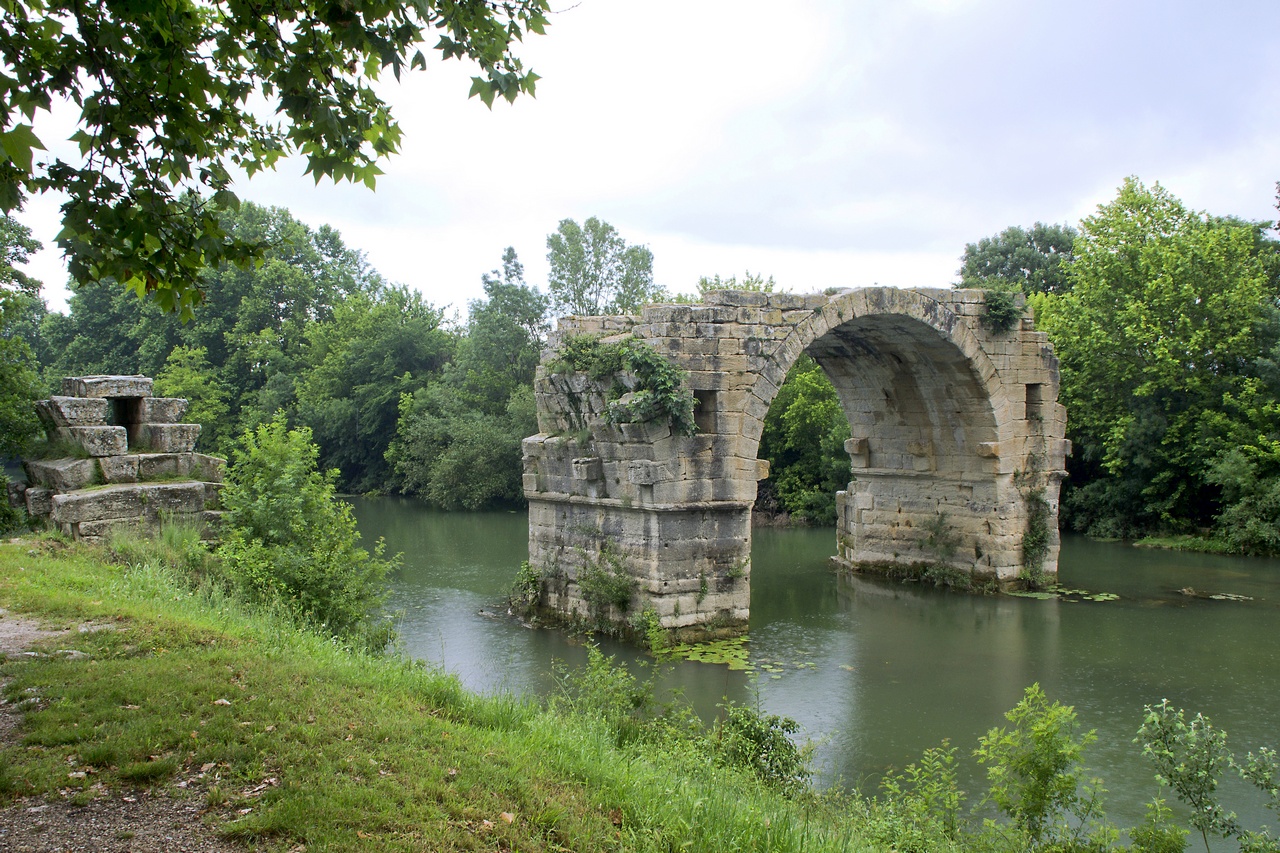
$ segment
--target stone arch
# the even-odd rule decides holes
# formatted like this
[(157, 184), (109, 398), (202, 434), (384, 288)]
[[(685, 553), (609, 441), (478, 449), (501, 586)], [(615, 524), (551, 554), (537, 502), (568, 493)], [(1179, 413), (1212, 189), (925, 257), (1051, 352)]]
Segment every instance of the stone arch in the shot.
[[(993, 333), (982, 325), (985, 297), (981, 291), (877, 288), (805, 296), (732, 292), (709, 293), (705, 305), (647, 306), (638, 316), (567, 318), (557, 333), (639, 338), (685, 369), (698, 404), (698, 435), (678, 436), (662, 423), (611, 425), (604, 416), (607, 391), (581, 376), (538, 374), (539, 433), (525, 442), (525, 490), (530, 502), (530, 561), (558, 579), (543, 600), (562, 615), (593, 608), (579, 581), (595, 572), (605, 554), (626, 553), (630, 572), (640, 583), (636, 604), (647, 605), (666, 628), (705, 632), (709, 626), (745, 627), (749, 606), (751, 515), (757, 482), (769, 473), (757, 453), (765, 415), (787, 372), (802, 352), (812, 353), (832, 379), (851, 424), (849, 487), (838, 494), (837, 561), (851, 567), (905, 570), (925, 563), (1007, 584), (1026, 571), (1021, 547), (1034, 504), (1047, 510), (1052, 527), (1038, 571), (1056, 572), (1056, 493), (1064, 467), (1065, 412), (1057, 404), (1057, 364), (1046, 338), (1026, 318), (1011, 332)], [(623, 620), (627, 614), (607, 608), (595, 615), (605, 622)]]

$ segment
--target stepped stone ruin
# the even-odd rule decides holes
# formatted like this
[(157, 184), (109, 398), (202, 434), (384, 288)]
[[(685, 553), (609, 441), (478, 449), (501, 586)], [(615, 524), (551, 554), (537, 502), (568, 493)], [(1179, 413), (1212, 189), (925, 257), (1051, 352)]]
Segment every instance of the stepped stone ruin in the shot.
[[(1065, 440), (1066, 411), (1058, 402), (1058, 363), (1047, 338), (1025, 314), (1007, 331), (986, 328), (986, 295), (981, 290), (869, 288), (806, 295), (729, 291), (708, 293), (703, 304), (647, 306), (638, 315), (562, 318), (535, 381), (540, 434), (524, 439), (524, 490), (529, 502), (529, 562), (538, 579), (537, 605), (545, 614), (626, 628), (657, 624), (673, 634), (695, 637), (744, 631), (750, 614), (751, 518), (758, 482), (768, 476), (768, 463), (757, 456), (766, 414), (789, 369), (803, 352), (813, 357), (830, 377), (850, 425), (848, 486), (837, 494), (836, 563), (847, 568), (895, 573), (939, 569), (1004, 586), (1057, 575), (1058, 497), (1070, 443)], [(687, 373), (687, 385), (697, 402), (695, 435), (680, 435), (664, 420), (619, 424), (617, 402), (626, 402), (635, 377), (594, 377), (556, 363), (559, 344), (582, 334), (607, 342), (633, 339), (656, 350)]]
[(114, 527), (153, 530), (163, 517), (197, 522), (209, 537), (216, 531), (225, 459), (194, 452), (201, 425), (180, 422), (187, 408), (187, 399), (152, 397), (152, 378), (133, 375), (102, 375), (63, 379), (62, 394), (37, 403), (37, 410), (52, 446), (73, 452), (61, 458), (24, 461), (28, 484), (13, 484), (10, 500), (26, 508), (29, 516), (79, 541), (102, 542)]

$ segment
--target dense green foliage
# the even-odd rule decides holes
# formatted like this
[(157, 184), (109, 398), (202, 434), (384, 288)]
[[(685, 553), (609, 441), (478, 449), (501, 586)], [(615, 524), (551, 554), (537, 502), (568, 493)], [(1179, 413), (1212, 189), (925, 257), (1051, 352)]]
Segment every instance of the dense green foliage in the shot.
[(471, 302), (468, 323), (459, 336), (454, 357), (426, 386), (401, 396), (395, 433), (386, 456), (393, 469), (391, 483), (401, 491), (422, 496), (434, 505), (449, 509), (476, 509), (497, 504), (515, 504), (523, 501), (521, 440), (537, 431), (532, 382), (546, 330), (547, 297), (525, 283), (523, 269), (512, 248), (505, 250), (502, 269), (483, 276), (486, 299)]
[[(251, 175), (294, 153), (307, 158), (307, 174), (374, 185), (379, 159), (398, 150), (402, 132), (375, 86), (382, 74), (426, 67), (420, 43), (438, 35), (435, 47), (444, 58), (467, 57), (480, 67), (470, 91), (486, 102), (532, 92), (538, 75), (525, 71), (511, 49), (526, 33), (544, 31), (546, 0), (513, 0), (499, 4), (473, 0), (428, 0), (407, 4), (357, 0), (340, 3), (280, 0), (264, 7), (235, 0), (87, 4), (65, 0), (23, 0), (0, 5), (2, 74), (0, 80), (0, 209), (13, 211), (27, 194), (53, 190), (66, 194), (59, 244), (67, 254), (72, 278), (154, 294), (160, 308), (188, 315), (199, 300), (201, 271), (226, 261), (243, 263), (261, 255), (265, 245), (224, 228), (219, 212), (239, 206), (230, 188), (234, 168)], [(44, 148), (31, 123), (64, 101), (81, 110), (72, 137), (80, 156), (33, 156)]]
[(597, 315), (634, 313), (643, 305), (658, 300), (664, 291), (653, 282), (652, 269), (653, 255), (647, 247), (628, 244), (609, 223), (590, 216), (581, 227), (575, 220), (565, 219), (560, 222), (556, 232), (548, 236), (549, 290), (554, 310), (559, 314)]
[(597, 336), (579, 335), (565, 338), (548, 366), (550, 373), (581, 372), (597, 380), (609, 380), (607, 418), (614, 423), (668, 421), (676, 434), (691, 435), (696, 431), (694, 412), (696, 401), (687, 385), (685, 373), (650, 346), (633, 337), (617, 342), (603, 343)]
[(1066, 271), (1073, 258), (1073, 243), (1078, 231), (1068, 225), (1047, 225), (1037, 222), (1029, 229), (1013, 226), (992, 237), (982, 238), (976, 243), (966, 244), (959, 271), (959, 287), (1019, 291), (1025, 293), (1063, 293), (1071, 287)]
[(36, 357), (25, 336), (33, 305), (38, 302), (39, 282), (35, 282), (15, 267), (41, 247), (32, 237), (29, 229), (7, 216), (0, 218), (0, 460), (20, 452), (39, 429), (32, 403), (39, 393)]
[(231, 467), (222, 500), (227, 511), (225, 535), (218, 551), (231, 576), (255, 598), (280, 603), (325, 634), (380, 649), (391, 635), (379, 615), (385, 594), (384, 578), (394, 563), (382, 559), (383, 543), (379, 541), (371, 554), (358, 546), (359, 537), (350, 505), (335, 498), (336, 473), (317, 470), (318, 451), (308, 429), (289, 430), (283, 413), (242, 436)]
[(385, 287), (374, 293), (358, 293), (337, 304), (331, 319), (309, 324), (304, 332), (306, 368), (299, 372), (296, 384), (296, 420), (311, 427), (322, 450), (321, 465), (341, 469), (347, 487), (359, 491), (383, 489), (391, 477), (386, 453), (396, 429), (400, 397), (413, 392), (439, 371), (453, 352), (454, 340), (440, 328), (441, 312), (424, 302), (419, 292), (402, 287)]
[(1280, 331), (1280, 243), (1268, 233), (1269, 223), (1253, 223), (1191, 211), (1158, 184), (1149, 187), (1130, 177), (1112, 200), (1074, 229), (1038, 224), (1030, 229), (1013, 228), (965, 247), (960, 286), (988, 287), (988, 323), (995, 321), (990, 305), (1026, 292), (1040, 328), (1049, 334), (1061, 363), (1060, 401), (1068, 408), (1068, 436), (1075, 445), (1063, 494), (1061, 522), (1085, 533), (1113, 537), (1194, 535), (1216, 548), (1251, 554), (1280, 553)]
[(1076, 528), (1100, 535), (1127, 536), (1149, 531), (1190, 532), (1220, 523), (1222, 533), (1248, 552), (1267, 551), (1277, 518), (1266, 496), (1280, 468), (1274, 445), (1280, 423), (1275, 418), (1272, 352), (1280, 335), (1280, 317), (1277, 313), (1279, 243), (1264, 238), (1263, 226), (1191, 212), (1157, 184), (1150, 188), (1129, 178), (1114, 201), (1083, 221), (1069, 272), (1070, 291), (1034, 298), (1038, 323), (1055, 344), (1062, 366), (1061, 400), (1069, 410), (1069, 431), (1076, 448), (1065, 503), (1066, 517)]
[(820, 524), (835, 524), (835, 494), (846, 487), (851, 477), (850, 461), (843, 444), (851, 435), (850, 426), (834, 389), (819, 365), (809, 356), (801, 356), (789, 372), (766, 417), (758, 456), (770, 461), (770, 477), (761, 485), (762, 497), (797, 521)]

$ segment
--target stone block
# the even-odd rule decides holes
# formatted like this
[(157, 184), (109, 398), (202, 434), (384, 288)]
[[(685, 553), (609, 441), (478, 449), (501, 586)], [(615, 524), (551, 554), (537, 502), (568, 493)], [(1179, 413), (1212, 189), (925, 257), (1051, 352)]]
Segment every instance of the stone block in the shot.
[(137, 479), (145, 482), (166, 478), (187, 477), (191, 469), (191, 453), (146, 453), (137, 455)]
[(205, 484), (196, 482), (179, 483), (144, 483), (111, 485), (98, 489), (53, 496), (51, 515), (52, 521), (68, 524), (116, 519), (158, 518), (163, 514), (195, 514), (204, 510), (205, 498)]
[(194, 479), (200, 480), (211, 483), (223, 483), (227, 461), (220, 457), (197, 453), (193, 453), (191, 466), (189, 474)]
[(50, 432), (50, 438), (56, 441), (63, 441), (80, 448), (90, 456), (98, 457), (120, 455), (127, 453), (128, 445), (128, 436), (124, 426), (77, 426), (75, 427), (58, 427)]
[(94, 459), (63, 458), (51, 460), (29, 460), (23, 463), (29, 481), (34, 484), (46, 487), (55, 492), (65, 492), (77, 490), (94, 483), (99, 473)]
[(141, 400), (139, 422), (150, 424), (179, 424), (188, 407), (188, 400), (181, 398), (162, 398), (151, 397)]
[(37, 414), (47, 427), (90, 426), (105, 425), (109, 411), (109, 401), (105, 399), (62, 396), (52, 396), (36, 403)]
[(24, 492), (27, 514), (33, 518), (41, 518), (46, 517), (51, 513), (53, 492), (46, 488), (38, 486), (29, 486)]
[(706, 304), (737, 307), (748, 306), (762, 306), (770, 303), (773, 298), (777, 298), (781, 294), (769, 294), (761, 292), (730, 290), (708, 291), (703, 297)]
[(139, 479), (139, 456), (134, 455), (102, 457), (96, 460), (101, 474), (102, 480), (107, 483), (134, 483)]
[(204, 482), (204, 510), (219, 510), (221, 507), (221, 493), (225, 486), (223, 483), (208, 482)]
[(17, 482), (8, 482), (6, 489), (6, 496), (9, 506), (16, 508), (25, 508), (26, 504), (25, 492), (27, 484), (19, 481)]
[(192, 481), (188, 482), (153, 484), (138, 484), (135, 488), (142, 490), (142, 498), (146, 508), (146, 514), (153, 517), (163, 514), (196, 514), (205, 510), (206, 484)]
[(141, 441), (147, 445), (151, 451), (159, 453), (189, 453), (193, 451), (200, 432), (200, 424), (158, 424), (148, 423), (142, 425), (139, 430)]
[(603, 477), (602, 460), (598, 457), (582, 457), (573, 459), (572, 464), (573, 478), (577, 480), (592, 481), (600, 481)]
[(120, 484), (95, 490), (53, 495), (50, 517), (54, 522), (68, 524), (118, 518), (136, 518), (142, 515), (145, 509), (145, 504), (142, 499), (139, 484)]
[(851, 456), (859, 456), (866, 455), (868, 451), (868, 440), (864, 437), (856, 437), (845, 440), (844, 444), (844, 451)]
[(986, 458), (998, 458), (1000, 454), (1000, 446), (999, 442), (983, 442), (978, 444), (977, 451), (978, 456)]
[(65, 378), (62, 383), (63, 395), (74, 397), (105, 398), (151, 397), (153, 380), (145, 376), (137, 375), (95, 375), (91, 376)]
[(627, 468), (627, 481), (632, 484), (639, 485), (652, 485), (662, 478), (664, 473), (661, 467), (653, 462), (644, 460), (635, 460), (628, 463)]
[(199, 514), (198, 519), (202, 528), (201, 538), (205, 540), (215, 540), (221, 537), (222, 528), (225, 523), (225, 513), (220, 510), (207, 510)]
[(146, 527), (144, 518), (111, 518), (113, 519), (88, 520), (77, 523), (74, 527), (73, 538), (83, 541), (96, 542), (107, 538), (116, 530), (136, 530)]

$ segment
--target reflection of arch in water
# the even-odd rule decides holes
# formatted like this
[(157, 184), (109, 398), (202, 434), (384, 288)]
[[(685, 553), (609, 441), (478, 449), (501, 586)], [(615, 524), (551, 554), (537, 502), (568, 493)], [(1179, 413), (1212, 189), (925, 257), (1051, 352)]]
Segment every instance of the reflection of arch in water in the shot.
[(668, 424), (610, 424), (604, 416), (611, 388), (582, 374), (552, 374), (543, 367), (537, 382), (540, 434), (525, 441), (525, 490), (530, 502), (530, 560), (545, 576), (543, 603), (555, 612), (619, 620), (626, 615), (590, 593), (602, 566), (622, 566), (641, 582), (640, 598), (666, 628), (745, 627), (749, 598), (751, 505), (768, 465), (756, 458), (765, 414), (788, 370), (803, 351), (811, 354), (831, 377), (851, 426), (851, 482), (839, 496), (838, 559), (849, 566), (905, 567), (928, 563), (1008, 583), (1024, 571), (1021, 545), (1028, 521), (1028, 496), (1046, 502), (1052, 536), (1041, 568), (1050, 576), (1057, 570), (1056, 503), (1063, 462), (1065, 413), (1056, 403), (1057, 363), (1043, 334), (1031, 330), (1029, 319), (1010, 333), (994, 335), (982, 328), (983, 294), (976, 291), (867, 289), (813, 296), (720, 292), (700, 306), (649, 306), (638, 316), (563, 319), (555, 342), (570, 334), (635, 335), (687, 370), (697, 404), (698, 435), (674, 436)]

